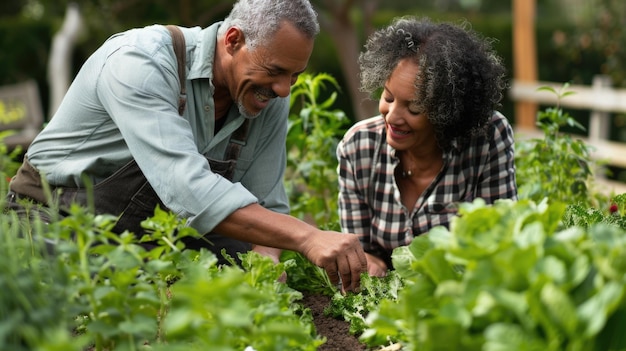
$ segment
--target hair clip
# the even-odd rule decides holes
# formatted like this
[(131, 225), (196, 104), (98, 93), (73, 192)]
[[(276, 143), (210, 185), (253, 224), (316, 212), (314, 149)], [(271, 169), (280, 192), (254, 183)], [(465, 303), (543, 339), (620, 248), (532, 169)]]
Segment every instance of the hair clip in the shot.
[(416, 52), (419, 50), (418, 49), (414, 42), (412, 38), (412, 34), (411, 33), (407, 33), (404, 29), (401, 28), (396, 31), (399, 34), (404, 35), (404, 40), (406, 41), (408, 49), (412, 50), (412, 51)]

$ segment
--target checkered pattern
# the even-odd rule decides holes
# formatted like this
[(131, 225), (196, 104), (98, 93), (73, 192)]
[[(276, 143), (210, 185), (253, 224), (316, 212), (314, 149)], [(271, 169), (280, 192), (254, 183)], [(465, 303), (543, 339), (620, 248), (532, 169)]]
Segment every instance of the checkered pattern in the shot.
[(341, 224), (343, 232), (359, 234), (365, 251), (388, 258), (394, 248), (409, 244), (415, 236), (428, 232), (432, 228), (439, 225), (448, 226), (451, 219), (457, 212), (457, 205), (462, 202), (470, 202), (477, 198), (483, 198), (488, 204), (502, 198), (517, 199), (517, 192), (514, 163), (514, 142), (512, 128), (504, 116), (495, 112), (488, 133), (485, 137), (474, 138), (464, 149), (455, 148), (444, 155), (444, 165), (441, 172), (419, 198), (411, 214), (402, 204), (394, 175), (394, 171), (399, 162), (394, 149), (387, 144), (384, 120), (380, 115), (357, 123), (347, 132), (337, 148), (340, 193), (339, 198)]

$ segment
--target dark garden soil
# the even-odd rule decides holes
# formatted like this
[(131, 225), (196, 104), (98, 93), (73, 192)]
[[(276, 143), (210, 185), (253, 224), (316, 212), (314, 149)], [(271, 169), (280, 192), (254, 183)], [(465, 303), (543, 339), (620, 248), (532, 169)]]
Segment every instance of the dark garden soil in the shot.
[(311, 294), (304, 291), (301, 303), (306, 307), (310, 308), (317, 333), (327, 339), (326, 343), (319, 347), (317, 351), (346, 351), (367, 350), (366, 345), (360, 342), (357, 337), (349, 333), (349, 322), (324, 315), (324, 310), (330, 303), (331, 297), (318, 294)]

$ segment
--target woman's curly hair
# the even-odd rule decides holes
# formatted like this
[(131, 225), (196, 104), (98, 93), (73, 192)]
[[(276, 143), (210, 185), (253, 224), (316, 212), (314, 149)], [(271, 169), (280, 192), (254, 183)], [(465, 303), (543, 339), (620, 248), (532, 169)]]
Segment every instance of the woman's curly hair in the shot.
[(460, 25), (449, 23), (435, 23), (427, 18), (402, 17), (394, 19), (391, 24), (370, 36), (365, 46), (365, 51), (359, 57), (361, 85), (361, 90), (373, 95), (381, 90), (400, 60), (407, 58), (413, 59), (419, 66), (419, 72), (415, 79), (416, 99), (434, 127), (438, 141), (443, 150), (452, 149), (455, 139), (458, 146), (465, 144), (472, 136), (483, 135), (494, 112), (500, 105), (506, 83), (504, 79), (506, 71), (499, 57), (492, 48), (490, 42), (472, 30), (467, 22)]

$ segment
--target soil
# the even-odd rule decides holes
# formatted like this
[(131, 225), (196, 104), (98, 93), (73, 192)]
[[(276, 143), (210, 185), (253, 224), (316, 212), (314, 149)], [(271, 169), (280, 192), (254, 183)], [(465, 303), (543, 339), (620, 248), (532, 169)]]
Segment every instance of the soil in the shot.
[(326, 337), (326, 343), (317, 348), (318, 351), (350, 351), (367, 350), (366, 345), (360, 342), (357, 337), (349, 333), (349, 323), (343, 320), (324, 315), (324, 310), (330, 303), (331, 297), (318, 294), (313, 294), (304, 292), (301, 303), (310, 309), (313, 317), (313, 321), (318, 335)]

